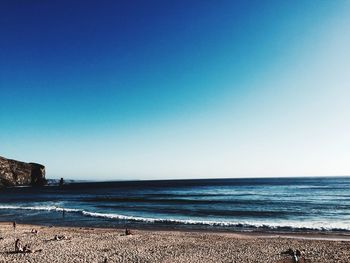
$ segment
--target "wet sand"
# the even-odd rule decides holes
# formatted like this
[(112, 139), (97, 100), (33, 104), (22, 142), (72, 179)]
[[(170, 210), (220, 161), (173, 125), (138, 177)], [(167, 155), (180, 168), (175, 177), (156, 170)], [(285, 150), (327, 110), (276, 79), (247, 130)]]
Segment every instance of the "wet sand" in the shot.
[[(17, 224), (15, 232), (11, 223), (0, 223), (0, 262), (40, 262), (44, 263), (69, 262), (172, 262), (233, 262), (246, 263), (291, 262), (291, 256), (280, 254), (290, 248), (301, 250), (305, 262), (320, 263), (330, 262), (335, 263), (343, 263), (350, 262), (350, 240), (345, 236), (314, 235), (310, 234), (277, 236), (277, 235), (248, 234), (221, 232), (165, 231), (155, 230), (132, 230), (132, 235), (125, 236), (124, 229), (81, 228), (65, 227), (55, 227), (24, 225)], [(18, 237), (23, 245), (29, 244), (32, 250), (42, 249), (42, 251), (28, 254), (14, 253), (14, 242)], [(55, 235), (64, 235), (69, 239), (57, 241), (53, 239)], [(39, 230), (38, 234), (30, 233), (33, 228)]]

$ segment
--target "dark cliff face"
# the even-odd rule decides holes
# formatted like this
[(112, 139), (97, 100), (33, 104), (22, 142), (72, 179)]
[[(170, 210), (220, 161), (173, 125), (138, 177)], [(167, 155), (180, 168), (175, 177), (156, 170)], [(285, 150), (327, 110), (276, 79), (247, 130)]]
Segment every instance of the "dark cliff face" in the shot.
[(27, 163), (13, 160), (4, 158), (0, 156), (0, 187), (19, 186), (27, 186), (25, 185), (40, 186), (46, 184), (45, 173), (45, 166), (40, 164), (32, 163)]

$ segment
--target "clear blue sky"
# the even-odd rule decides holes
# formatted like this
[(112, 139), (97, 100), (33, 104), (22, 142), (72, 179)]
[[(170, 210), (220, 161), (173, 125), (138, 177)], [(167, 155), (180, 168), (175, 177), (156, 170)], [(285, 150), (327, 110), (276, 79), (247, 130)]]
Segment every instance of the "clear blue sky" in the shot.
[(46, 165), (48, 178), (60, 178), (107, 180), (230, 177), (336, 175), (350, 175), (350, 2), (345, 0), (294, 1), (162, 1), (81, 1), (1, 0), (0, 8), (0, 155), (20, 160), (40, 162)]

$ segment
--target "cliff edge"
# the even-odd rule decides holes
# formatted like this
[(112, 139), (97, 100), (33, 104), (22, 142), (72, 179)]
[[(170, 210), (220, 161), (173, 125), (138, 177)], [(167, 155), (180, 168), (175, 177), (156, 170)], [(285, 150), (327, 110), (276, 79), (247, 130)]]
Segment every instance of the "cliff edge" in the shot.
[(0, 156), (0, 187), (21, 186), (41, 186), (46, 184), (45, 173), (45, 166), (35, 163), (27, 163), (9, 159)]

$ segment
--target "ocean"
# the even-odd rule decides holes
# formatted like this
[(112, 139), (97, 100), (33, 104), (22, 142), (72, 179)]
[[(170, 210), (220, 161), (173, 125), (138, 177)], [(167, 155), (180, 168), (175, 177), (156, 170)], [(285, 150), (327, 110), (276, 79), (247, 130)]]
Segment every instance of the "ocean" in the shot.
[(15, 221), (19, 223), (28, 223), (48, 225), (61, 225), (89, 227), (138, 227), (207, 229), (242, 231), (288, 231), (345, 232), (350, 233), (350, 177), (320, 177), (318, 178), (282, 178), (173, 180), (71, 183), (62, 187), (54, 186), (48, 186), (40, 188), (22, 187), (4, 189), (0, 190), (0, 221)]

